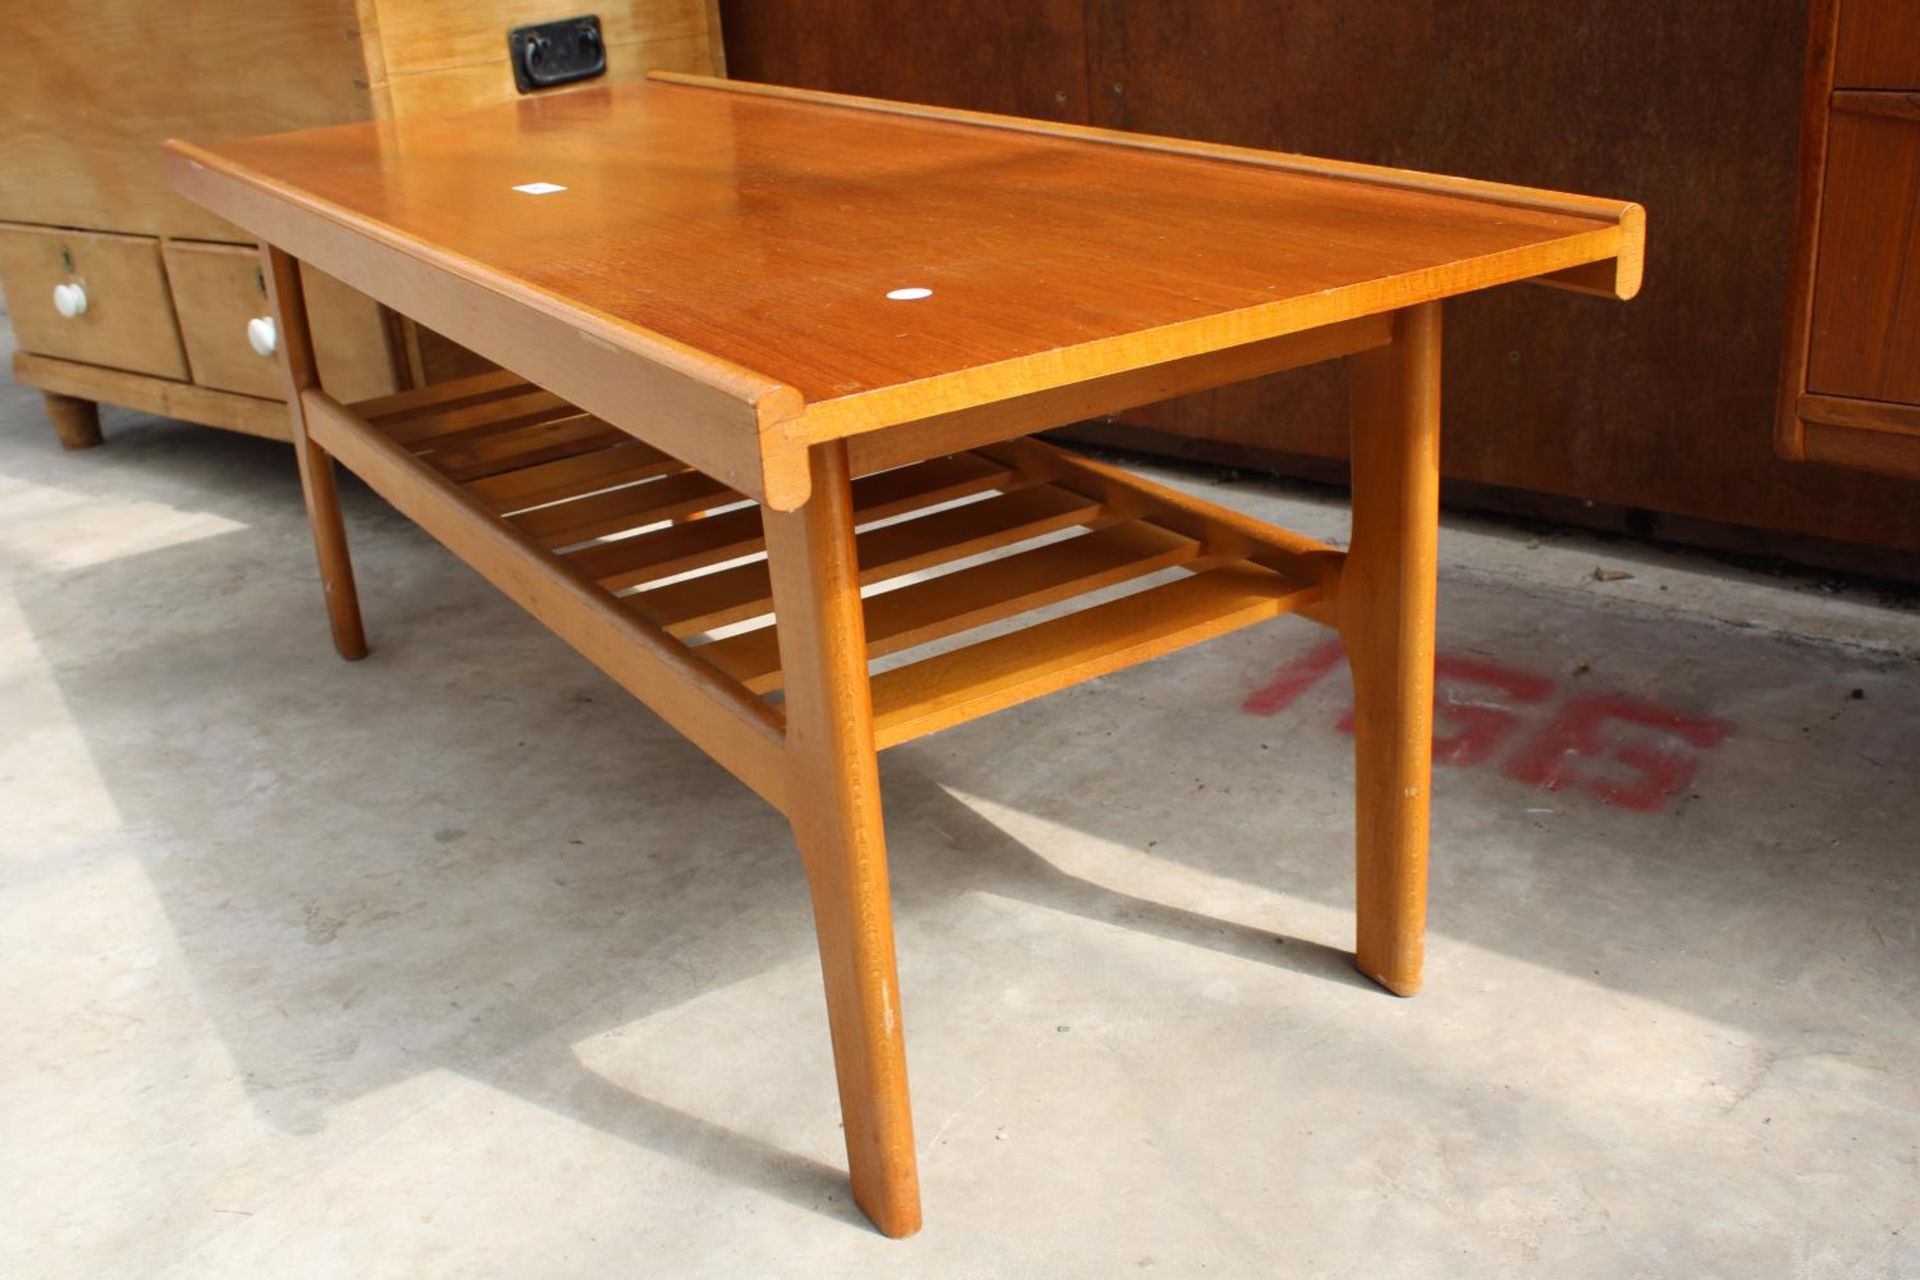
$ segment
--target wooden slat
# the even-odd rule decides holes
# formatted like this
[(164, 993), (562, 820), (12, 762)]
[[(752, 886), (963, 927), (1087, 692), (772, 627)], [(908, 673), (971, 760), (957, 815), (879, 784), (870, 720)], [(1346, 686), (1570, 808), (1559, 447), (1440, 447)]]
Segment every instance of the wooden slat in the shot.
[(871, 657), (884, 656), (1193, 561), (1201, 549), (1196, 541), (1146, 522), (1130, 522), (1098, 530), (876, 595), (866, 603)]
[(1320, 585), (1294, 581), (1254, 565), (1238, 562), (878, 675), (872, 682), (877, 746), (885, 748), (1277, 615), (1320, 598)]
[[(864, 603), (869, 659), (882, 657), (1137, 578), (1189, 561), (1200, 551), (1196, 541), (1143, 522), (1132, 521), (870, 596)], [(776, 623), (699, 647), (701, 655), (757, 693), (777, 688), (782, 680)]]
[[(861, 582), (865, 585), (950, 562), (1072, 526), (1096, 524), (1104, 519), (1100, 503), (1064, 489), (1042, 485), (1007, 493), (864, 532), (856, 540)], [(772, 603), (767, 563), (760, 560), (658, 587), (622, 599), (625, 604), (675, 635), (688, 635), (767, 613)]]
[(1213, 554), (1250, 559), (1289, 576), (1322, 582), (1332, 592), (1345, 554), (1320, 541), (1191, 496), (1110, 465), (1080, 456), (1035, 439), (1025, 439), (981, 451), (1051, 479), (1056, 483), (1099, 498), (1129, 514), (1150, 514), (1157, 522), (1202, 541)]
[[(583, 549), (569, 555), (575, 564), (610, 590), (639, 585), (763, 549), (758, 511), (745, 509), (712, 517), (694, 524)], [(1014, 485), (1021, 475), (1016, 467), (968, 454), (936, 459), (863, 478), (852, 484), (857, 520), (863, 524), (992, 489)]]
[(861, 525), (1019, 482), (1020, 468), (973, 452), (938, 458), (860, 478), (852, 486), (856, 522)]
[(727, 679), (683, 645), (631, 614), (564, 560), (535, 546), (473, 498), (325, 394), (309, 391), (302, 396), (313, 438), (407, 516), (777, 808), (786, 808), (788, 767), (784, 728), (780, 714)]
[(464, 402), (435, 412), (403, 415), (380, 423), (381, 430), (395, 441), (417, 452), (444, 444), (449, 447), (556, 416), (571, 416), (580, 412), (555, 395), (535, 387), (521, 391)]
[(513, 393), (530, 385), (522, 378), (506, 370), (492, 370), (469, 377), (403, 390), (386, 396), (360, 401), (350, 406), (351, 411), (377, 425), (384, 425), (387, 421), (429, 412), (443, 406), (450, 407)]
[(764, 544), (761, 513), (758, 507), (747, 507), (615, 542), (595, 544), (568, 552), (565, 557), (604, 588), (614, 592), (762, 551)]
[(550, 549), (567, 546), (703, 511), (740, 501), (741, 496), (713, 479), (695, 471), (649, 481), (557, 505), (542, 507), (510, 518), (510, 522), (528, 537)]
[(424, 460), (451, 478), (464, 483), (550, 461), (599, 450), (630, 437), (593, 416), (581, 415), (522, 426), (511, 433), (482, 440), (459, 450), (439, 450), (423, 455)]
[(685, 465), (652, 447), (631, 439), (587, 453), (536, 464), (475, 480), (465, 485), (469, 492), (496, 511), (505, 513), (570, 499), (615, 486), (683, 470)]

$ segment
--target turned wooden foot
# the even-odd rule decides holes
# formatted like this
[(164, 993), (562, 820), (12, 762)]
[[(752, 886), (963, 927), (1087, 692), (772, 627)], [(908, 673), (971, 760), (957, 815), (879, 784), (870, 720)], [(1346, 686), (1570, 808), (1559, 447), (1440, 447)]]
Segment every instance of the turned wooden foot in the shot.
[(94, 401), (49, 391), (43, 393), (46, 411), (54, 426), (60, 442), (65, 449), (77, 450), (95, 447), (103, 442), (99, 421), (98, 404)]

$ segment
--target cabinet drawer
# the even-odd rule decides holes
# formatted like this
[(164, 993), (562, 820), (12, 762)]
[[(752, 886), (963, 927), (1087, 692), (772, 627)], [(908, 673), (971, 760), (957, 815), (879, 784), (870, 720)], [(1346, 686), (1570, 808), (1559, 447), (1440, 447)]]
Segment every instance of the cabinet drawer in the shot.
[(167, 241), (163, 249), (173, 300), (194, 381), (202, 386), (270, 398), (285, 398), (285, 385), (280, 363), (272, 354), (258, 355), (249, 343), (248, 327), (251, 320), (271, 315), (261, 274), (259, 252), (250, 247)]
[[(188, 369), (167, 286), (159, 241), (148, 238), (0, 223), (0, 276), (19, 347), (32, 353), (181, 380), (188, 378)], [(62, 292), (74, 314), (63, 314), (56, 300), (56, 289)]]
[(1903, 94), (1836, 93), (1833, 97), (1825, 191), (1819, 226), (1806, 390), (1823, 395), (1920, 404), (1920, 108), (1906, 116)]
[[(207, 387), (278, 399), (285, 395), (284, 375), (275, 351), (260, 355), (249, 340), (250, 323), (271, 316), (258, 252), (253, 246), (167, 241), (163, 249), (174, 302), (194, 381)], [(397, 388), (386, 322), (376, 303), (325, 274), (303, 266), (303, 278), (318, 369), (324, 388), (347, 402), (389, 394)]]

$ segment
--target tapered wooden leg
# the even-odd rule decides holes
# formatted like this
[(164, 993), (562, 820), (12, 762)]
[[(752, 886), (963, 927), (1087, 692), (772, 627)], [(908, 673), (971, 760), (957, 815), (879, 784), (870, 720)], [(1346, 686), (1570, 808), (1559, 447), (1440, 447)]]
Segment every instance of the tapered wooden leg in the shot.
[(309, 514), (333, 641), (339, 655), (350, 662), (366, 656), (368, 649), (338, 497), (334, 464), (330, 454), (303, 438), (295, 443), (301, 476), (303, 494)]
[(782, 663), (792, 780), (790, 817), (809, 880), (821, 958), (854, 1200), (884, 1234), (910, 1236), (922, 1225), (898, 989), (889, 888), (846, 449), (839, 440), (813, 448), (811, 499), (795, 513), (763, 512)]
[(334, 645), (343, 658), (354, 661), (367, 655), (367, 646), (339, 502), (332, 457), (308, 438), (301, 392), (319, 386), (297, 261), (270, 246), (262, 250), (269, 297), (277, 319), (281, 357), (286, 373), (294, 450), (313, 536)]
[(1397, 995), (1412, 995), (1421, 985), (1425, 924), (1433, 684), (1440, 401), (1440, 305), (1429, 302), (1398, 313), (1393, 344), (1349, 358), (1352, 417), (1352, 539), (1339, 587), (1339, 621), (1355, 685), (1357, 926), (1357, 968)]
[(62, 447), (68, 450), (79, 450), (94, 447), (102, 443), (97, 401), (47, 391), (43, 393), (46, 413), (52, 422)]

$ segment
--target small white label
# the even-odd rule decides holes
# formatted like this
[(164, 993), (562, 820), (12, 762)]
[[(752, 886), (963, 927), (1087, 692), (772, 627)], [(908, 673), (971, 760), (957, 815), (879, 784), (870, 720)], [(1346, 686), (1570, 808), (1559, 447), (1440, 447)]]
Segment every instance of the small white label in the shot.
[(920, 300), (932, 296), (933, 292), (930, 288), (920, 287), (906, 287), (892, 290), (887, 293), (886, 297), (891, 300)]
[(544, 195), (566, 191), (566, 186), (541, 181), (523, 184), (512, 187), (515, 191), (531, 195)]

